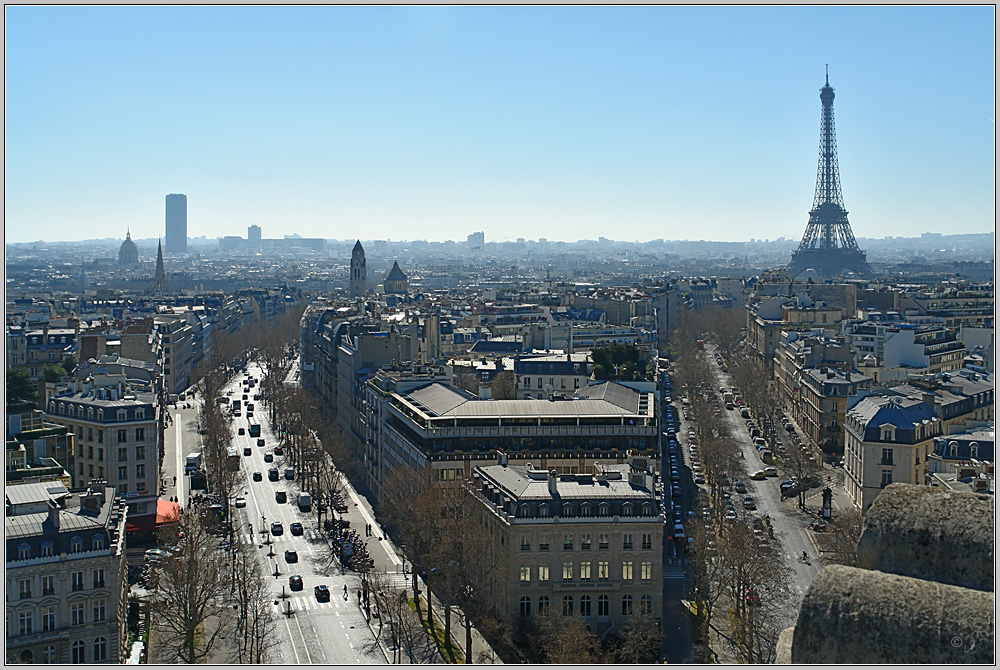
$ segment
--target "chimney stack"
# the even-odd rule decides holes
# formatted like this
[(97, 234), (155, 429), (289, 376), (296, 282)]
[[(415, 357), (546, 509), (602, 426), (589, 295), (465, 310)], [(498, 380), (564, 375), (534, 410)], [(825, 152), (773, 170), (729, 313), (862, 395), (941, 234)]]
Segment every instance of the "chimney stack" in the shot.
[(59, 506), (53, 501), (49, 499), (48, 506), (48, 518), (53, 527), (58, 530), (60, 526)]
[(554, 497), (557, 493), (557, 486), (558, 476), (557, 471), (553, 469), (549, 471), (548, 478), (548, 489), (550, 494)]
[(498, 464), (505, 467), (507, 466), (507, 456), (502, 449), (497, 451), (498, 459)]

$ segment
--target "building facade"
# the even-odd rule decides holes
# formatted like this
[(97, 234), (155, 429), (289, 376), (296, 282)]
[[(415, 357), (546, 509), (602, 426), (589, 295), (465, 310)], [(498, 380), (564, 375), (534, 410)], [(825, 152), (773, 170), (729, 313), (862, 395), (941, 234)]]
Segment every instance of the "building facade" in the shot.
[(601, 633), (624, 626), (634, 614), (643, 613), (658, 617), (662, 611), (662, 548), (664, 513), (655, 485), (655, 475), (650, 460), (636, 456), (622, 465), (599, 465), (593, 474), (558, 475), (555, 471), (508, 464), (502, 452), (496, 465), (475, 467), (471, 488), (487, 513), (491, 534), (500, 545), (499, 552), (505, 561), (506, 589), (496, 595), (500, 617), (511, 620), (547, 613), (582, 616)]
[(71, 494), (61, 484), (46, 483), (8, 486), (5, 491), (7, 511), (5, 520), (7, 603), (7, 662), (58, 664), (123, 663), (127, 657), (126, 645), (127, 569), (124, 540), (127, 509), (123, 501), (115, 497), (114, 489), (98, 484), (82, 493)]

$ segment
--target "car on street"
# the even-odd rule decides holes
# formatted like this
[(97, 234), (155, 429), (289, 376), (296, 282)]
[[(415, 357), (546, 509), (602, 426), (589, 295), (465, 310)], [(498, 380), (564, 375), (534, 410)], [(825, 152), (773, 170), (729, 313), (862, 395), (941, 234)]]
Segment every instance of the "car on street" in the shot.
[(235, 502), (235, 507), (238, 508), (245, 508), (246, 506), (246, 501), (244, 497), (236, 497)]
[(750, 510), (756, 509), (756, 504), (753, 496), (748, 494), (744, 497), (743, 504), (744, 508)]
[(276, 445), (278, 446), (275, 446), (273, 451), (275, 455), (279, 456), (283, 455), (283, 449), (281, 445)]
[(298, 522), (293, 522), (290, 526), (290, 530), (291, 534), (299, 536), (303, 535), (304, 530), (302, 524)]
[(271, 452), (267, 452), (264, 456), (264, 461), (268, 463), (273, 462), (273, 453)]
[(727, 521), (732, 522), (736, 522), (738, 518), (734, 510), (730, 509), (726, 513), (724, 517)]
[(275, 492), (275, 499), (277, 503), (282, 504), (287, 503), (287, 494), (284, 490), (280, 490)]
[(286, 468), (284, 475), (286, 480), (293, 480), (294, 478), (295, 473), (294, 468)]
[(262, 475), (259, 471), (255, 471), (257, 472), (254, 472), (252, 477), (253, 481), (257, 482), (262, 481)]
[(293, 575), (289, 577), (289, 586), (290, 590), (295, 591), (299, 591), (303, 590), (303, 581), (301, 575)]
[(268, 477), (269, 481), (279, 481), (279, 474), (277, 468), (272, 467), (268, 471)]
[(238, 409), (233, 411), (233, 416), (236, 417), (240, 417), (243, 415), (242, 414), (241, 410)]
[(146, 551), (144, 555), (145, 560), (151, 562), (157, 562), (170, 556), (170, 553), (164, 550), (158, 548), (154, 548)]
[(298, 559), (297, 552), (289, 549), (284, 552), (285, 563), (297, 563)]
[(246, 448), (245, 446), (243, 452), (244, 456), (251, 456), (252, 454), (252, 448), (248, 446)]
[(283, 526), (281, 522), (272, 522), (271, 527), (271, 534), (275, 536), (279, 536), (283, 534)]
[(695, 483), (699, 485), (703, 485), (707, 482), (706, 481), (703, 476), (699, 474), (695, 478)]
[(238, 435), (245, 435), (245, 428), (243, 427), (239, 427), (238, 430)]
[(685, 533), (684, 529), (683, 524), (679, 522), (675, 522), (673, 528), (673, 534), (675, 539), (683, 540), (685, 537)]
[(751, 479), (756, 480), (765, 480), (767, 476), (764, 470), (758, 470), (751, 474)]
[(767, 477), (777, 477), (778, 473), (777, 468), (773, 467), (766, 467), (763, 471)]
[(747, 492), (745, 484), (741, 481), (737, 481), (734, 486), (737, 493), (744, 494)]
[(321, 584), (322, 585), (318, 585), (313, 589), (318, 602), (330, 602), (330, 592), (328, 586)]
[(265, 446), (265, 439), (263, 438), (258, 438), (257, 442), (257, 446), (261, 447)]

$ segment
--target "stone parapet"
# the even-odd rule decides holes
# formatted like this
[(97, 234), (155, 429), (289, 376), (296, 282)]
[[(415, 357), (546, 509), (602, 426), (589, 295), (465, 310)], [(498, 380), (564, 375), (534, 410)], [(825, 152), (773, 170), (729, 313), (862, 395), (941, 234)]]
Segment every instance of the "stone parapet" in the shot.
[(883, 490), (865, 516), (863, 530), (857, 549), (860, 567), (910, 577), (986, 591), (994, 591), (994, 503), (991, 495), (949, 491), (930, 487), (894, 483)]
[(791, 663), (856, 664), (918, 664), (994, 663), (994, 595), (990, 593), (880, 572), (835, 565), (824, 568), (814, 580), (803, 601), (791, 643), (790, 658), (784, 659)]

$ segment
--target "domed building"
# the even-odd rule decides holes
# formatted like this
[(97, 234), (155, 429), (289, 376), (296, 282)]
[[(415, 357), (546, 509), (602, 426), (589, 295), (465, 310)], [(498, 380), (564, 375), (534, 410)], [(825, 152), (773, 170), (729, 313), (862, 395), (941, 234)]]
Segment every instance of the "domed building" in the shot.
[(119, 251), (118, 262), (118, 266), (124, 266), (137, 265), (139, 261), (138, 254), (138, 250), (136, 245), (131, 239), (129, 230), (126, 239), (122, 244)]

